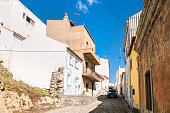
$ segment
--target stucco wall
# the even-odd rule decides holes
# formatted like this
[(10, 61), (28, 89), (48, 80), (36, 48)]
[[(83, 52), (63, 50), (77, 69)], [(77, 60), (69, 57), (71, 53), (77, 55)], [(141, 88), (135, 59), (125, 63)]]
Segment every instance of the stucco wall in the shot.
[(108, 59), (100, 58), (99, 57), (100, 63), (100, 65), (95, 66), (95, 68), (96, 72), (102, 75), (104, 75), (109, 78), (109, 60)]
[[(95, 83), (89, 79), (85, 77), (83, 77), (82, 86), (82, 94), (84, 94), (88, 96), (92, 96), (92, 82), (93, 84), (94, 85), (95, 85)], [(86, 91), (86, 83), (90, 84), (88, 85), (89, 87), (88, 86), (88, 91)], [(93, 90), (93, 97), (95, 94), (95, 90)], [(95, 86), (93, 86), (93, 87), (94, 87)]]
[[(68, 51), (67, 54), (67, 58), (66, 65), (67, 63), (66, 68), (66, 73), (64, 79), (64, 88), (65, 86), (64, 90), (65, 88), (64, 93), (67, 95), (77, 95), (79, 94), (80, 96), (82, 87), (81, 85), (82, 81), (82, 69), (83, 71), (82, 65), (82, 61), (77, 58), (72, 52)], [(70, 78), (71, 76), (70, 80), (71, 84), (70, 82), (71, 88), (69, 93), (69, 87), (67, 86), (68, 84), (68, 74), (70, 74)], [(73, 64), (70, 63), (70, 56), (72, 56)], [(78, 67), (75, 66), (75, 61), (77, 60), (78, 62)]]
[[(1, 0), (3, 1), (0, 1), (1, 6), (0, 9), (0, 22), (3, 22), (3, 25), (11, 30), (16, 32), (20, 34), (26, 38), (30, 38), (32, 37), (36, 38), (38, 37), (42, 37), (46, 36), (46, 25), (38, 18), (28, 9), (18, 0), (9, 0), (5, 2), (2, 2), (5, 0)], [(30, 23), (29, 24), (26, 20), (26, 16), (30, 17), (35, 23), (33, 27)], [(25, 18), (23, 18), (23, 13), (25, 13)]]
[[(60, 67), (66, 67), (66, 51), (66, 45), (62, 44), (61, 43), (56, 41), (49, 38), (40, 39), (36, 38), (38, 39), (29, 39), (25, 40), (22, 44), (22, 48), (21, 46), (17, 46), (15, 50), (18, 51), (34, 51), (32, 52), (13, 52), (12, 54), (11, 67), (11, 71), (14, 75), (14, 78), (18, 80), (21, 80), (33, 86), (44, 88), (49, 88), (50, 81), (52, 74), (52, 72), (54, 72)], [(65, 51), (65, 52), (49, 52), (51, 51)], [(39, 51), (43, 51), (42, 52), (38, 52)], [(37, 52), (33, 52), (36, 51), (38, 51)]]
[(119, 96), (120, 94), (121, 79), (122, 73), (125, 72), (125, 68), (120, 68), (120, 66), (119, 66), (116, 73), (116, 78), (115, 76), (116, 80), (115, 78), (116, 91), (117, 89)]
[(131, 78), (131, 82), (132, 88), (133, 89), (135, 90), (135, 94), (133, 96), (133, 107), (137, 108), (138, 110), (139, 108), (139, 86), (138, 71), (137, 57), (137, 53), (133, 50), (134, 48), (133, 46), (132, 51), (130, 57), (132, 60), (132, 69), (130, 74)]
[[(152, 107), (152, 112), (155, 113), (169, 113), (170, 111), (169, 103), (170, 101), (170, 95), (169, 97), (170, 91), (169, 89), (170, 85), (170, 81), (169, 83), (170, 77), (169, 75), (170, 71), (170, 62), (169, 58), (170, 58), (169, 54), (170, 46), (169, 41), (170, 43), (169, 32), (170, 34), (169, 25), (169, 9), (170, 1), (168, 0), (161, 1), (157, 0), (149, 2), (145, 0), (143, 8), (144, 8), (144, 11), (141, 18), (142, 20), (139, 28), (140, 32), (137, 32), (138, 36), (139, 36), (135, 47), (139, 54), (138, 60), (139, 66), (139, 76), (140, 82), (139, 80), (140, 98), (140, 112), (143, 113), (148, 113), (148, 111), (146, 108), (146, 98), (145, 75), (146, 71), (150, 70), (151, 75), (151, 79)], [(149, 7), (149, 10), (145, 9)], [(154, 10), (154, 12), (151, 11)], [(146, 32), (143, 31), (146, 30)]]

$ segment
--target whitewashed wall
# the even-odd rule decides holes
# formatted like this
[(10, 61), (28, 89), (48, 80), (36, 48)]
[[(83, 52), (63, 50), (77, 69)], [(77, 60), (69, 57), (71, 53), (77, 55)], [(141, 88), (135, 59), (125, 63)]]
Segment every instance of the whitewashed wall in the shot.
[[(100, 58), (99, 56), (100, 64), (100, 65), (95, 66), (95, 71), (99, 74), (103, 75), (109, 78), (109, 67), (110, 69), (109, 64), (109, 60), (108, 59)], [(109, 83), (109, 79), (105, 78), (104, 79), (102, 83), (102, 88), (108, 88)]]
[[(67, 45), (61, 43), (56, 41), (49, 38), (37, 39), (39, 38), (34, 39), (30, 39), (32, 38), (26, 40), (22, 43), (22, 47), (19, 45), (15, 47), (15, 51), (18, 51), (12, 53), (11, 64), (11, 72), (13, 73), (14, 77), (14, 79), (21, 80), (33, 86), (44, 88), (49, 88), (52, 72), (56, 71), (59, 67), (66, 67), (66, 59), (67, 51), (66, 49)], [(56, 51), (54, 52), (49, 52), (51, 51)], [(66, 51), (64, 52), (59, 52), (61, 51)], [(30, 51), (32, 52), (27, 52)]]
[(121, 79), (122, 73), (125, 72), (125, 68), (120, 68), (120, 66), (119, 66), (117, 71), (116, 74), (116, 78), (115, 76), (116, 80), (115, 78), (115, 83), (116, 91), (117, 89), (119, 96), (120, 94)]
[[(64, 79), (64, 83), (65, 91), (64, 93), (67, 95), (79, 95), (81, 94), (81, 90), (82, 74), (83, 69), (82, 62), (82, 61), (75, 56), (72, 52), (68, 50), (67, 55), (66, 67), (66, 71)], [(68, 75), (70, 75), (70, 81), (68, 76)], [(76, 66), (76, 60), (78, 64)], [(69, 58), (72, 57), (72, 60)]]
[(100, 64), (101, 65), (96, 65), (95, 67), (95, 71), (100, 74), (103, 75), (107, 76), (109, 79), (109, 60), (108, 59), (100, 58), (99, 56)]
[[(0, 0), (0, 23), (3, 23), (3, 26), (9, 29), (18, 33), (28, 39), (31, 38), (42, 38), (46, 37), (46, 25), (38, 18), (28, 9), (18, 0)], [(13, 34), (10, 33), (10, 32), (3, 29), (1, 36), (1, 40), (0, 38), (2, 44), (0, 45), (1, 49), (14, 49), (15, 47), (15, 45), (21, 44), (22, 46), (22, 42), (19, 40), (15, 38), (10, 38), (3, 40), (5, 38), (4, 35), (8, 35), (12, 36)], [(10, 63), (9, 59), (10, 57), (10, 53), (6, 51), (4, 61), (5, 59), (4, 65), (5, 67), (10, 69)], [(27, 15), (28, 16), (35, 22), (34, 26), (27, 22), (26, 19)], [(25, 18), (23, 18), (23, 13), (25, 13)], [(7, 33), (4, 33), (5, 32)]]
[(100, 64), (101, 65), (96, 65), (95, 68), (95, 70), (98, 74), (106, 76), (106, 77), (103, 78), (105, 79), (101, 79), (100, 82), (95, 82), (96, 90), (96, 96), (98, 94), (101, 89), (107, 89), (109, 85), (109, 79), (106, 78), (107, 76), (109, 78), (109, 60), (108, 59), (100, 58), (99, 56)]
[(100, 92), (100, 91), (103, 87), (102, 88), (102, 83), (103, 79), (101, 78), (100, 77), (100, 82), (95, 82), (95, 96), (97, 96)]
[[(4, 26), (22, 35), (27, 38), (31, 38), (32, 37), (36, 38), (37, 37), (42, 37), (46, 36), (46, 25), (37, 17), (28, 9), (18, 0), (0, 0), (0, 22), (3, 22)], [(34, 26), (27, 22), (26, 20), (26, 16), (30, 17), (35, 23)], [(25, 18), (23, 18), (23, 13), (25, 13)]]
[[(65, 68), (64, 72), (64, 76), (66, 76), (68, 72), (68, 70), (71, 71), (72, 75), (80, 77), (80, 81), (81, 83), (82, 65), (78, 65), (80, 66), (80, 70), (78, 72), (74, 70), (73, 72), (72, 69), (66, 64), (68, 53), (67, 48), (65, 48), (68, 46), (59, 42), (46, 37), (46, 25), (38, 18), (18, 0), (0, 0), (0, 23), (4, 23), (3, 24), (4, 27), (0, 27), (1, 32), (0, 35), (0, 53), (1, 57), (4, 62), (3, 65), (10, 70), (13, 74), (15, 79), (24, 81), (24, 82), (29, 84), (33, 86), (44, 88), (49, 88), (50, 81), (52, 73), (58, 69), (58, 67), (60, 67), (64, 66)], [(17, 38), (14, 37), (12, 31), (16, 32), (21, 35), (25, 37), (26, 39), (22, 41)], [(27, 20), (26, 22), (27, 15), (32, 20), (35, 22), (34, 25), (30, 24)], [(4, 50), (12, 50), (10, 51), (2, 51)], [(65, 51), (63, 52), (56, 52), (57, 51)]]

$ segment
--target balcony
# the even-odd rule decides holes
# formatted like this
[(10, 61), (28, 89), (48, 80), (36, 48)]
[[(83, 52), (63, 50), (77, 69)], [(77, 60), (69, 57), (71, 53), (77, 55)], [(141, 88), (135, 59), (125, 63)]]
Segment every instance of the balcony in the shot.
[(84, 71), (82, 75), (83, 76), (90, 79), (91, 80), (95, 82), (99, 82), (101, 80), (95, 75), (97, 74), (90, 69), (88, 68), (85, 70)]
[(100, 62), (97, 56), (91, 52), (85, 51), (84, 53), (84, 57), (85, 56), (89, 59), (90, 59), (92, 63), (96, 65), (100, 65)]

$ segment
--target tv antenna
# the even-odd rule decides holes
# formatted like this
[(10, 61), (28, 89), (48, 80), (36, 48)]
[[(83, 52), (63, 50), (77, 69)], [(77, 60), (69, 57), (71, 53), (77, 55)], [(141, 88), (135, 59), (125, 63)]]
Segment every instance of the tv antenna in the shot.
[[(74, 23), (76, 23), (75, 20), (75, 16), (77, 15), (81, 15), (77, 13), (74, 13)], [(77, 23), (79, 23), (78, 21)]]

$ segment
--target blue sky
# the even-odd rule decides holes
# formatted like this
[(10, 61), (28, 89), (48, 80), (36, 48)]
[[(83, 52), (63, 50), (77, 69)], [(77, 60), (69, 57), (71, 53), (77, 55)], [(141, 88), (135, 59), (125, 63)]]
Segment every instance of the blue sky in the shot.
[[(144, 0), (30, 0), (19, 0), (39, 18), (46, 24), (47, 19), (50, 20), (59, 19), (63, 19), (65, 12), (67, 12), (70, 20), (74, 21), (74, 13), (81, 14), (75, 16), (75, 21), (77, 25), (82, 24), (84, 23), (89, 31), (95, 42), (97, 47), (108, 45), (112, 44), (124, 42), (125, 28), (126, 24), (126, 20), (131, 16), (142, 10)], [(114, 45), (96, 49), (98, 52), (100, 57), (106, 58), (110, 60), (110, 82), (114, 83), (115, 81), (115, 74), (118, 67), (121, 63), (120, 58), (117, 58), (117, 56), (120, 56), (120, 50), (124, 57), (123, 48), (123, 43), (122, 44)], [(122, 67), (124, 67), (124, 58), (123, 56), (122, 63)]]

